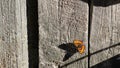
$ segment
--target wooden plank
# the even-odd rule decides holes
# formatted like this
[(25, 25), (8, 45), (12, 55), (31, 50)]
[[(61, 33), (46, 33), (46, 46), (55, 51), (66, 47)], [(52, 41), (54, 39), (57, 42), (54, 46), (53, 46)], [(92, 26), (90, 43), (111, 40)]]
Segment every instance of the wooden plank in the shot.
[[(87, 57), (85, 57), (87, 54), (87, 50), (88, 44), (87, 46), (88, 38), (88, 4), (83, 2), (79, 0), (38, 0), (38, 4), (39, 24), (39, 62), (40, 60), (39, 65), (40, 67), (38, 68), (59, 68), (57, 67), (64, 68), (62, 67), (71, 68), (88, 68), (88, 62)], [(82, 55), (77, 52), (67, 60), (63, 62), (64, 61), (62, 61), (66, 53), (65, 52), (65, 51), (57, 47), (64, 43), (65, 45), (70, 43), (71, 45), (74, 39), (78, 39), (83, 40), (83, 41), (86, 46), (86, 50), (84, 54), (82, 54)], [(82, 59), (80, 59), (84, 57), (86, 58)], [(70, 45), (66, 46), (69, 47), (69, 46)]]
[(26, 1), (24, 0), (0, 0), (0, 68), (28, 68), (28, 58), (27, 43), (27, 30), (26, 23), (27, 25), (26, 16)]
[[(90, 50), (91, 54), (90, 63), (91, 68), (115, 68), (110, 65), (114, 64), (114, 62), (109, 62), (109, 58), (111, 58), (115, 56), (120, 54), (120, 37), (119, 39), (120, 35), (120, 4), (118, 3), (114, 3), (114, 1), (107, 1), (109, 0), (105, 1), (100, 0), (99, 4), (95, 4), (98, 3), (98, 0), (93, 0), (93, 10), (92, 19), (91, 28), (90, 43)], [(114, 59), (117, 60), (117, 58)], [(101, 63), (104, 62), (106, 63)]]

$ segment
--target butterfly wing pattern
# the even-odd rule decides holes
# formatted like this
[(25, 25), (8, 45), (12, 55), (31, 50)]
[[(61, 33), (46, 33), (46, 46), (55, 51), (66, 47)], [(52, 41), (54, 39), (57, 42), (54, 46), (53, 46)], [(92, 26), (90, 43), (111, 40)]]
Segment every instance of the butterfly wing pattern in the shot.
[(79, 40), (74, 40), (73, 42), (76, 47), (76, 49), (80, 52), (78, 53), (83, 54), (85, 50), (85, 44), (84, 46), (83, 41)]

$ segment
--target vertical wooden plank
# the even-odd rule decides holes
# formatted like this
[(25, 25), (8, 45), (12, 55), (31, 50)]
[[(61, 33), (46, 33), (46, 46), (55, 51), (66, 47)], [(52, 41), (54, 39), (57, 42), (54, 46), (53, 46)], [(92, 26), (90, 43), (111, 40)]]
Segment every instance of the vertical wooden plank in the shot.
[[(117, 0), (115, 1), (111, 0), (99, 1), (101, 0), (97, 1), (99, 0), (93, 0), (93, 11), (91, 27), (92, 27), (91, 30), (90, 43), (91, 47), (90, 45), (91, 57), (90, 62), (91, 68), (115, 68), (113, 67), (112, 67), (114, 63), (113, 61), (111, 62), (109, 62), (109, 58), (111, 58), (115, 56), (120, 54), (120, 45), (119, 47), (120, 43), (120, 2)], [(116, 60), (117, 60), (117, 58), (113, 58)], [(105, 63), (102, 62), (104, 61)]]
[(26, 1), (24, 0), (0, 0), (0, 68), (28, 68), (28, 59), (27, 44), (27, 30), (26, 23), (27, 25), (26, 16)]
[[(38, 0), (38, 5), (39, 23), (39, 65), (40, 67), (38, 68), (58, 68), (58, 65), (61, 68), (65, 68), (63, 67), (70, 68), (87, 68), (88, 61), (86, 56), (85, 58), (80, 60), (82, 57), (87, 55), (87, 48), (88, 28), (88, 4), (83, 2), (80, 0)], [(62, 61), (65, 55), (66, 54), (64, 50), (58, 48), (58, 46), (62, 44), (66, 44), (73, 43), (74, 38), (75, 39), (78, 39), (83, 40), (83, 41), (86, 46), (86, 50), (84, 54), (79, 54), (78, 52), (76, 53), (67, 60), (63, 62), (64, 61)], [(69, 45), (68, 46), (69, 48)]]

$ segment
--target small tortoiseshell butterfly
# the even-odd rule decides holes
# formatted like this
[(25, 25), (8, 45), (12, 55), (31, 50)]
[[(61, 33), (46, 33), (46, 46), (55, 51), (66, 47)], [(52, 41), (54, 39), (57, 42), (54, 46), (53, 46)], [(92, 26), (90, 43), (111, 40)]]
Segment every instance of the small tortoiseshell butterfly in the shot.
[(79, 52), (80, 54), (84, 53), (85, 49), (85, 44), (84, 46), (83, 41), (79, 40), (74, 40), (73, 42), (76, 48)]

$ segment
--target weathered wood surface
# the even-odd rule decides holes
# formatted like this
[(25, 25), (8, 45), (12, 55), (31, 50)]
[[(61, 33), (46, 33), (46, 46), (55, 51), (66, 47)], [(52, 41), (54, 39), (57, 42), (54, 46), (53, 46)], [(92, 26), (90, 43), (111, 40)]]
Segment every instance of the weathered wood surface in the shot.
[(26, 1), (24, 0), (0, 0), (0, 68), (28, 68), (28, 58), (27, 43), (27, 30), (26, 23), (27, 25), (26, 16)]
[[(111, 65), (115, 63), (109, 62), (109, 61), (98, 66), (95, 64), (98, 64), (104, 61), (106, 61), (110, 58), (112, 58), (112, 57), (120, 54), (120, 3), (113, 3), (116, 1), (109, 0), (105, 1), (99, 0), (100, 1), (96, 0), (93, 0), (93, 8), (92, 19), (91, 28), (90, 43), (91, 46), (90, 47), (91, 56), (90, 60), (90, 64), (91, 68), (116, 68), (111, 66)], [(118, 2), (120, 1), (115, 0)], [(117, 60), (117, 58), (114, 59)], [(96, 4), (97, 3), (99, 4)], [(95, 65), (97, 66), (94, 66)]]
[[(38, 4), (39, 22), (39, 68), (58, 68), (59, 64), (61, 68), (65, 67), (66, 68), (88, 68), (88, 62), (87, 57), (83, 59), (79, 60), (75, 60), (80, 58), (86, 56), (88, 52), (87, 51), (83, 54), (82, 55), (77, 52), (67, 60), (63, 62), (64, 61), (62, 61), (65, 54), (65, 51), (57, 47), (62, 44), (72, 43), (74, 39), (78, 39), (83, 40), (83, 41), (86, 46), (86, 50), (87, 50), (88, 34), (88, 4), (79, 0), (38, 0)], [(66, 64), (68, 65), (65, 65)]]

